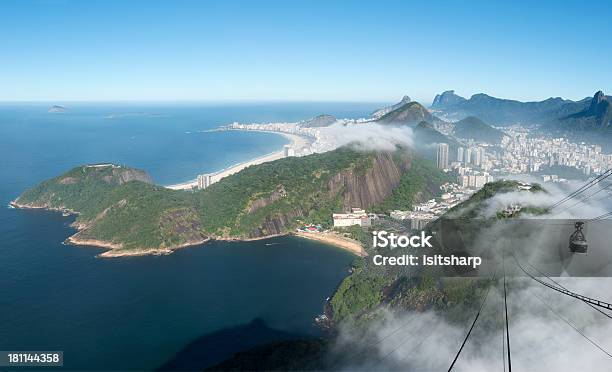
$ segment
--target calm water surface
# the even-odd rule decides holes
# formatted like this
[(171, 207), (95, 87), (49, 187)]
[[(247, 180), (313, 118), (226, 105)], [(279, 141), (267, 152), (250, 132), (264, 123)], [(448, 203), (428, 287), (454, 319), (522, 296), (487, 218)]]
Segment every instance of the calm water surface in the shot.
[(65, 366), (72, 369), (154, 369), (201, 344), (217, 346), (200, 351), (202, 363), (211, 364), (253, 344), (290, 337), (319, 335), (319, 331), (313, 324), (313, 317), (322, 311), (323, 303), (346, 274), (353, 257), (346, 252), (314, 242), (287, 237), (254, 242), (235, 243), (219, 242), (180, 250), (171, 255), (104, 259), (95, 258), (100, 249), (66, 246), (60, 243), (74, 231), (68, 226), (72, 219), (51, 212), (14, 210), (4, 207), (26, 188), (80, 164), (98, 162), (115, 162), (147, 170), (158, 184), (168, 184), (191, 179), (198, 173), (214, 171), (238, 162), (277, 150), (287, 141), (275, 134), (232, 132), (205, 133), (201, 131), (236, 121), (245, 122), (291, 121), (305, 119), (320, 113), (330, 113), (342, 117), (362, 117), (378, 106), (370, 104), (309, 104), (227, 105), (182, 105), (72, 104), (66, 114), (47, 114), (48, 104), (0, 104), (0, 284), (0, 350), (64, 350)]

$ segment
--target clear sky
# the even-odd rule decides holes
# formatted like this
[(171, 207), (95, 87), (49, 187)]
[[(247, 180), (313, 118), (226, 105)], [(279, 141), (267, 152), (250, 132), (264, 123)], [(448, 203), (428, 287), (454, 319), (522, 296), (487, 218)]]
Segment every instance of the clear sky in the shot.
[(267, 101), (271, 100), (308, 101), (398, 101), (404, 93), (429, 105), (435, 93), (452, 88), (465, 97), (480, 92), (506, 98), (533, 100), (556, 96), (578, 99), (602, 90), (612, 93), (612, 40), (609, 23), (612, 15), (612, 2), (555, 2), (433, 1), (227, 1), (53, 1), (4, 0), (0, 5), (0, 101), (146, 100)]

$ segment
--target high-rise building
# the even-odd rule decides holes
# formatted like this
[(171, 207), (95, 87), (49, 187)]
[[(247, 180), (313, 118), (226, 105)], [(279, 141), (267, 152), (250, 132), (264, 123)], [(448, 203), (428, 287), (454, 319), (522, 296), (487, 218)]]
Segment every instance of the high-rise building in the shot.
[(465, 154), (465, 163), (467, 164), (471, 163), (472, 151), (472, 149), (471, 148), (467, 148)]
[(482, 161), (481, 153), (480, 149), (482, 148), (478, 147), (474, 149), (474, 163), (476, 166), (480, 166)]
[(447, 169), (449, 164), (448, 159), (448, 154), (449, 148), (448, 144), (444, 143), (440, 143), (438, 146), (437, 155), (437, 164), (438, 168), (443, 169)]
[(283, 149), (283, 151), (284, 157), (288, 157), (295, 156), (295, 151), (292, 146), (288, 145), (285, 145)]
[(457, 161), (459, 162), (463, 162), (464, 150), (464, 148), (462, 147), (458, 147), (457, 157)]
[(202, 174), (197, 176), (197, 181), (198, 189), (204, 189), (208, 187), (212, 184), (212, 175), (210, 174)]

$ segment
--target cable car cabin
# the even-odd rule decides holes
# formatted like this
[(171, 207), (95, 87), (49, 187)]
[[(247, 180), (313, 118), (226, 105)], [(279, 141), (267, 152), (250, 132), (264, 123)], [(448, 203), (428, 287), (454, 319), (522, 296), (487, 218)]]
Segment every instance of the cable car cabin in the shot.
[(587, 253), (588, 244), (585, 236), (583, 232), (583, 228), (584, 222), (580, 221), (575, 222), (575, 226), (576, 230), (570, 237), (569, 242), (569, 248), (572, 253), (583, 253), (583, 254)]

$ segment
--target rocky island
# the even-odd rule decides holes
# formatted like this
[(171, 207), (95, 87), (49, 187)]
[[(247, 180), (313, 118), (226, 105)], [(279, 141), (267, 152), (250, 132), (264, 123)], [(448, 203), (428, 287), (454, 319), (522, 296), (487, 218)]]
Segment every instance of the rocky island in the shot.
[(67, 108), (63, 106), (58, 105), (54, 105), (48, 109), (48, 113), (65, 113), (67, 110)]

